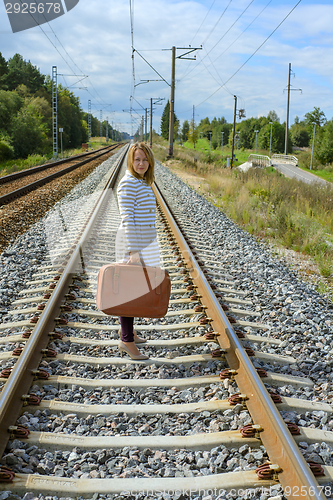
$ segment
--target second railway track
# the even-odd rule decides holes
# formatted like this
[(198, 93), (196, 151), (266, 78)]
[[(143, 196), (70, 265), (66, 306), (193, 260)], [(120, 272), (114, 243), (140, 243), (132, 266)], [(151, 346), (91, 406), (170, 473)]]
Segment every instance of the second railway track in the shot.
[(234, 498), (283, 497), (282, 486), (288, 498), (331, 498), (332, 468), (324, 465), (311, 466), (316, 478), (297, 447), (326, 441), (328, 451), (333, 440), (332, 433), (304, 426), (299, 429), (285, 423), (280, 415), (323, 413), (330, 419), (333, 409), (328, 402), (281, 396), (278, 388), (285, 387), (312, 391), (314, 384), (308, 377), (293, 375), (294, 357), (283, 352), (283, 343), (264, 320), (250, 293), (251, 283), (244, 289), (231, 266), (222, 266), (223, 255), (209, 244), (209, 237), (200, 230), (199, 220), (187, 213), (187, 201), (173, 198), (169, 208), (164, 197), (169, 194), (162, 173), (159, 178), (163, 195), (156, 189), (159, 205), (158, 228), (163, 264), (172, 278), (172, 292), (168, 314), (160, 320), (136, 319), (136, 329), (149, 340), (140, 350), (150, 355), (150, 360), (140, 362), (118, 357), (118, 318), (104, 316), (95, 307), (96, 273), (103, 264), (114, 260), (114, 240), (119, 223), (116, 201), (109, 188), (99, 200), (97, 194), (91, 196), (74, 221), (58, 234), (48, 234), (51, 242), (47, 257), (21, 291), (19, 299), (13, 302), (5, 322), (1, 324), (0, 337), (3, 388), (0, 397), (0, 443), (3, 454), (0, 479), (10, 479), (8, 483), (0, 482), (0, 491), (9, 491), (22, 496), (28, 492), (45, 497), (121, 498), (121, 492), (132, 492), (132, 498), (223, 498), (234, 490)]
[[(77, 168), (106, 154), (116, 149), (119, 145), (107, 146), (95, 151), (71, 157), (48, 164), (42, 165), (10, 174), (6, 176), (0, 177), (0, 206), (4, 205), (46, 184), (56, 178), (66, 174)], [(62, 166), (67, 163), (70, 166)]]

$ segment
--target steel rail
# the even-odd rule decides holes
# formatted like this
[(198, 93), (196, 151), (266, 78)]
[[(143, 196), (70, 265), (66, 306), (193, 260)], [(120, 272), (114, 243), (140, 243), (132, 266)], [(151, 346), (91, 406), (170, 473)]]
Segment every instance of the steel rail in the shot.
[(272, 463), (276, 464), (281, 468), (278, 478), (283, 488), (292, 486), (292, 491), (298, 492), (297, 499), (302, 491), (302, 498), (309, 500), (322, 500), (326, 498), (321, 491), (316, 480), (266, 389), (218, 301), (205, 276), (192, 253), (191, 249), (176, 222), (171, 209), (155, 184), (153, 188), (156, 197), (174, 235), (198, 292), (204, 299), (207, 317), (211, 318), (211, 323), (215, 331), (219, 332), (218, 341), (221, 347), (226, 353), (226, 358), (231, 369), (236, 370), (235, 380), (241, 392), (245, 395), (247, 408), (255, 424), (259, 424), (264, 430), (259, 434)]
[(99, 151), (115, 146), (115, 148), (119, 145), (117, 144), (115, 145), (105, 146), (96, 150), (72, 156), (59, 160), (45, 164), (39, 165), (6, 175), (0, 177), (0, 185), (1, 185), (16, 179), (31, 175), (40, 171), (46, 170), (50, 168), (54, 167), (67, 162), (74, 161), (77, 159), (91, 155)]
[(115, 149), (111, 147), (109, 151), (103, 151), (92, 157), (87, 158), (81, 161), (59, 171), (44, 177), (38, 180), (33, 182), (13, 191), (6, 194), (0, 197), (0, 206), (4, 205), (40, 187), (57, 178), (62, 176), (83, 165)]
[(0, 456), (2, 456), (9, 438), (8, 429), (11, 424), (19, 417), (23, 402), (21, 396), (29, 391), (34, 377), (34, 371), (37, 368), (42, 356), (41, 350), (45, 348), (50, 340), (46, 332), (53, 331), (55, 324), (55, 318), (64, 299), (64, 295), (68, 289), (73, 277), (73, 274), (80, 260), (81, 253), (87, 239), (92, 230), (94, 223), (99, 212), (107, 198), (109, 189), (112, 189), (127, 152), (128, 147), (126, 147), (103, 191), (94, 206), (89, 217), (85, 228), (81, 231), (75, 248), (70, 256), (68, 261), (54, 290), (33, 331), (15, 365), (4, 387), (0, 394)]

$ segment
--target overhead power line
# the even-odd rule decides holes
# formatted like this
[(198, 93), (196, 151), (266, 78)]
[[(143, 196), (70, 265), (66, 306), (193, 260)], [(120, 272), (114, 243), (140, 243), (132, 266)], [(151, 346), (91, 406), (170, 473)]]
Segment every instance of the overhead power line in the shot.
[(221, 81), (222, 81), (222, 79), (217, 69), (214, 64), (217, 60), (231, 48), (236, 42), (252, 25), (262, 14), (267, 7), (271, 4), (273, 0), (269, 0), (267, 4), (265, 6), (256, 16), (246, 27), (229, 45), (226, 49), (222, 52), (212, 61), (208, 53), (207, 54), (208, 57), (211, 63), (206, 66), (204, 63), (204, 68), (194, 75), (196, 76), (200, 75), (205, 70), (209, 71), (208, 69), (210, 65), (214, 65), (213, 66)]
[(205, 42), (206, 42), (211, 35), (222, 18), (229, 7), (233, 0), (230, 0), (228, 5), (226, 7), (221, 15), (210, 32), (206, 37), (202, 43), (203, 46)]
[(229, 79), (225, 81), (225, 83), (218, 88), (209, 96), (205, 99), (199, 104), (195, 105), (197, 107), (201, 105), (208, 100), (214, 95), (223, 87), (242, 69), (252, 58), (263, 46), (271, 37), (285, 21), (291, 14), (301, 2), (303, 0), (299, 0), (296, 4), (283, 19), (278, 25), (270, 34), (259, 46), (247, 59), (233, 74)]
[[(224, 38), (235, 25), (239, 20), (245, 13), (254, 1), (255, 0), (251, 0), (250, 2), (237, 18), (230, 26), (228, 29), (222, 36), (215, 44), (214, 46), (210, 48), (210, 49), (206, 54), (200, 61), (201, 63)], [(200, 63), (198, 65), (193, 68), (183, 77), (180, 79), (183, 79), (188, 76), (191, 72), (197, 68)]]

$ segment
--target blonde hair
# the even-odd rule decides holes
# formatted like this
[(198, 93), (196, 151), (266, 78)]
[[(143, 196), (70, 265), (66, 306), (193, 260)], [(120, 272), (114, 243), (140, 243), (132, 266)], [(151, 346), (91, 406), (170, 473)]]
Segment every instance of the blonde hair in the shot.
[(154, 182), (154, 170), (155, 162), (153, 153), (150, 147), (146, 144), (142, 142), (135, 142), (130, 148), (128, 152), (127, 161), (127, 167), (131, 174), (138, 179), (142, 179), (141, 178), (138, 173), (134, 171), (133, 165), (135, 152), (139, 149), (143, 151), (148, 159), (149, 165), (148, 170), (144, 173), (144, 178), (149, 186)]

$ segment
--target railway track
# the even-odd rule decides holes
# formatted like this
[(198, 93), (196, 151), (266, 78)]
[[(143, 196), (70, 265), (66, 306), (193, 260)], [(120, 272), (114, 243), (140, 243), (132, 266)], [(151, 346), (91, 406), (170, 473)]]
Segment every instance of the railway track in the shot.
[[(120, 146), (117, 144), (111, 146), (107, 146), (95, 151), (93, 151), (47, 164), (42, 165), (27, 169), (0, 177), (0, 206), (4, 205), (50, 182), (54, 179), (62, 176), (81, 166), (106, 154)], [(64, 168), (59, 166), (67, 163), (71, 165)]]
[[(168, 314), (160, 320), (136, 319), (136, 330), (149, 341), (139, 348), (151, 358), (140, 362), (118, 357), (118, 318), (106, 317), (95, 308), (96, 279), (99, 268), (114, 259), (113, 249), (119, 218), (113, 189), (117, 182), (118, 168), (114, 169), (107, 188), (90, 197), (73, 224), (54, 234), (48, 256), (11, 306), (10, 320), (0, 325), (0, 360), (2, 364), (0, 404), (0, 446), (3, 453), (1, 475), (0, 491), (9, 491), (22, 496), (28, 492), (49, 496), (121, 498), (121, 492), (145, 493), (140, 498), (163, 498), (159, 492), (184, 492), (177, 498), (223, 498), (229, 491), (236, 491), (239, 498), (261, 498), (265, 491), (272, 497), (283, 498), (282, 487), (287, 498), (331, 498), (332, 466), (307, 465), (297, 444), (304, 443), (333, 442), (333, 433), (304, 427), (287, 426), (279, 413), (333, 412), (331, 404), (278, 396), (280, 386), (313, 387), (311, 379), (286, 374), (283, 368), (295, 364), (294, 357), (283, 355), (282, 341), (270, 335), (270, 327), (261, 321), (261, 315), (231, 272), (224, 269), (216, 251), (181, 208), (168, 206), (162, 190), (154, 189), (159, 203), (158, 230), (164, 268), (171, 274), (172, 292)], [(271, 366), (270, 372), (258, 369), (261, 362)], [(6, 466), (12, 466), (15, 475)]]

